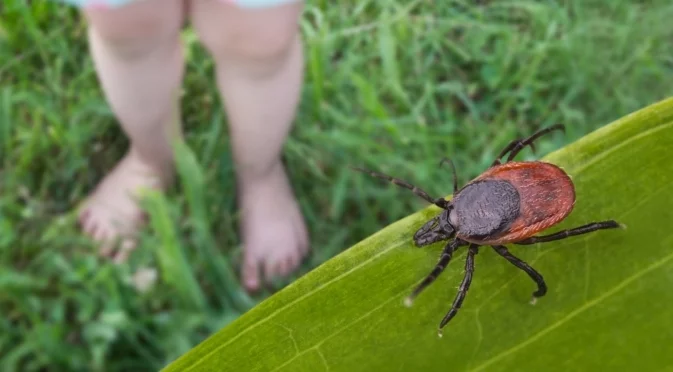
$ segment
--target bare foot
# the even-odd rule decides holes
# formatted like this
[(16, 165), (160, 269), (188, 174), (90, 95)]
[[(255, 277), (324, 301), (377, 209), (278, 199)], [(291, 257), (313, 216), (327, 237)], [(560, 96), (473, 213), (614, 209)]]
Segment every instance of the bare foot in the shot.
[(256, 291), (261, 285), (262, 281), (261, 276), (262, 272), (267, 282), (272, 279), (286, 276), (296, 269), (309, 250), (308, 234), (304, 220), (282, 165), (280, 162), (266, 177), (252, 182), (248, 181), (241, 184), (240, 196), (243, 220), (242, 229), (244, 248), (244, 263), (241, 269), (241, 275), (245, 287), (250, 291)]
[(139, 193), (145, 189), (163, 189), (167, 183), (170, 175), (142, 161), (132, 150), (126, 155), (106, 177), (102, 180), (94, 191), (84, 203), (79, 215), (79, 221), (84, 233), (92, 237), (100, 246), (101, 255), (112, 258), (117, 262), (121, 262), (125, 260), (136, 245), (135, 235), (146, 221), (146, 216), (136, 201)]

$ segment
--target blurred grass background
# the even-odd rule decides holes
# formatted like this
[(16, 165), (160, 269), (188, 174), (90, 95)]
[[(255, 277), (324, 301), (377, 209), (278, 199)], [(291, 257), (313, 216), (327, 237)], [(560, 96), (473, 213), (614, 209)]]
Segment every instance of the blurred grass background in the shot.
[[(301, 110), (284, 155), (311, 231), (314, 254), (298, 276), (385, 226), (425, 205), (411, 194), (349, 170), (347, 165), (363, 165), (404, 178), (439, 196), (451, 193), (451, 172), (436, 165), (446, 155), (456, 162), (461, 184), (480, 173), (508, 141), (559, 121), (567, 126), (567, 135), (552, 134), (539, 142), (537, 156), (552, 151), (613, 120), (670, 95), (673, 82), (673, 4), (668, 1), (588, 0), (550, 1), (432, 1), (370, 0), (334, 2), (309, 0), (302, 24), (306, 47), (307, 72)], [(180, 182), (165, 195), (152, 195), (146, 202), (153, 221), (128, 265), (115, 266), (98, 259), (88, 241), (79, 235), (71, 211), (124, 152), (127, 144), (101, 94), (87, 50), (85, 26), (75, 10), (49, 1), (3, 0), (0, 13), (0, 365), (2, 371), (134, 371), (159, 369), (270, 294), (271, 290), (249, 298), (236, 280), (240, 254), (233, 174), (226, 124), (213, 82), (213, 63), (187, 30), (189, 57), (183, 100), (188, 147), (179, 148)], [(147, 291), (136, 290), (132, 275), (144, 266), (158, 269), (158, 281)], [(520, 157), (536, 157), (527, 149)]]

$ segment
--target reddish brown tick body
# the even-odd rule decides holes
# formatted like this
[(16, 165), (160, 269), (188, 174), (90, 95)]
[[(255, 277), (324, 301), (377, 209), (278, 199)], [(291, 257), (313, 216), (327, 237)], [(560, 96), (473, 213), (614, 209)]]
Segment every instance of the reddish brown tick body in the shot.
[[(474, 269), (474, 260), (480, 246), (489, 245), (501, 256), (526, 273), (536, 282), (538, 288), (533, 294), (532, 303), (546, 294), (547, 287), (542, 275), (526, 263), (510, 253), (503, 244), (527, 245), (557, 240), (598, 230), (618, 228), (620, 224), (613, 220), (592, 223), (543, 236), (534, 235), (559, 223), (567, 217), (573, 209), (576, 197), (574, 184), (568, 175), (558, 166), (541, 161), (513, 162), (513, 158), (526, 146), (532, 146), (535, 139), (554, 130), (564, 130), (563, 126), (557, 125), (539, 131), (527, 138), (512, 141), (498, 156), (489, 169), (459, 189), (455, 169), (452, 162), (445, 159), (453, 168), (453, 199), (448, 201), (443, 198), (432, 198), (423, 190), (405, 181), (383, 174), (359, 168), (355, 169), (386, 180), (410, 190), (423, 199), (441, 208), (442, 212), (422, 226), (414, 235), (414, 242), (419, 247), (448, 240), (434, 269), (414, 290), (404, 301), (409, 307), (416, 296), (441, 274), (450, 261), (454, 252), (461, 246), (469, 246), (465, 266), (465, 276), (451, 308), (439, 325), (440, 331), (457, 313), (470, 286)], [(500, 160), (509, 153), (504, 164)]]
[(573, 209), (575, 201), (575, 191), (573, 183), (567, 174), (558, 167), (552, 164), (541, 162), (511, 162), (490, 168), (471, 182), (466, 187), (475, 182), (486, 181), (505, 181), (511, 184), (518, 194), (519, 198), (519, 212), (517, 217), (501, 232), (484, 239), (474, 239), (457, 231), (456, 237), (472, 243), (483, 245), (509, 244), (531, 236), (558, 223), (567, 217)]

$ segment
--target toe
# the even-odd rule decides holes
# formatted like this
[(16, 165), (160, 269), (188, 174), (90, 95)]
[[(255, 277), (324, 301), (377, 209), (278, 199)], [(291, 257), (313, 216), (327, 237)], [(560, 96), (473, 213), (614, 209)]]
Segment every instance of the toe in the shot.
[(299, 257), (295, 254), (291, 254), (293, 255), (288, 256), (285, 262), (285, 270), (283, 274), (284, 275), (288, 275), (292, 273), (298, 266), (299, 261)]
[(114, 252), (114, 241), (111, 239), (106, 239), (102, 241), (101, 240), (99, 247), (99, 252), (101, 256), (106, 257), (112, 257)]
[(95, 223), (92, 219), (87, 220), (87, 224), (84, 228), (84, 232), (92, 239), (97, 242), (99, 238), (100, 234), (99, 229), (99, 225)]
[(136, 241), (134, 239), (126, 238), (121, 242), (119, 250), (113, 258), (113, 262), (119, 264), (125, 262), (128, 258), (131, 252), (135, 249), (136, 245)]
[(96, 236), (95, 234), (94, 239), (99, 245), (99, 252), (101, 256), (106, 257), (111, 257), (114, 252), (114, 239), (112, 239), (111, 232), (106, 229), (105, 227), (99, 226), (96, 231)]
[(277, 277), (276, 271), (277, 269), (277, 263), (273, 260), (269, 258), (268, 259), (264, 261), (264, 275), (265, 281), (266, 283), (270, 283), (273, 279)]
[(82, 218), (82, 229), (84, 233), (95, 239), (96, 234), (98, 225), (92, 215), (91, 212), (87, 212), (85, 217)]
[(297, 222), (295, 225), (295, 234), (297, 238), (298, 249), (300, 256), (304, 256), (308, 253), (309, 249), (309, 242), (308, 231), (302, 216), (299, 213), (297, 216)]
[(258, 261), (252, 256), (249, 255), (244, 258), (244, 263), (242, 267), (241, 277), (242, 277), (245, 288), (249, 291), (255, 291), (259, 289), (259, 268)]
[(286, 259), (278, 260), (278, 263), (276, 263), (276, 268), (275, 273), (277, 277), (283, 277), (287, 276), (287, 275), (291, 269), (290, 265), (288, 265), (287, 257)]
[(299, 241), (299, 245), (298, 248), (300, 257), (304, 257), (308, 254), (310, 250), (309, 247), (309, 243), (307, 238), (305, 237)]
[(93, 224), (91, 234), (92, 239), (97, 242), (101, 242), (105, 241), (108, 236), (108, 234), (107, 230), (103, 225), (99, 224)]
[(78, 216), (78, 220), (79, 224), (83, 227), (86, 225), (91, 213), (89, 208), (85, 208), (80, 212)]

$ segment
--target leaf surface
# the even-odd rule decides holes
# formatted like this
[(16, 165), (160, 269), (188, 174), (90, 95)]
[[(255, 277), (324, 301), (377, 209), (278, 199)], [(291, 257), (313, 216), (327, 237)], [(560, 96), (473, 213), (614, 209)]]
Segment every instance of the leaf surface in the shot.
[[(576, 184), (577, 201), (571, 216), (544, 234), (600, 220), (614, 219), (627, 225), (628, 229), (605, 230), (557, 241), (530, 246), (509, 246), (510, 251), (542, 272), (550, 291), (533, 306), (528, 303), (535, 286), (529, 277), (485, 246), (476, 257), (475, 277), (462, 308), (444, 330), (444, 337), (437, 337), (437, 326), (451, 305), (464, 271), (465, 248), (461, 248), (440, 278), (420, 295), (410, 309), (403, 306), (403, 299), (434, 266), (443, 244), (417, 249), (410, 238), (419, 226), (439, 212), (434, 205), (396, 222), (330, 260), (266, 300), (167, 367), (165, 371), (441, 371), (582, 370), (612, 369), (654, 371), (672, 369), (673, 319), (670, 310), (673, 303), (673, 160), (670, 153), (673, 142), (673, 98), (643, 109), (606, 126), (543, 158), (566, 169)], [(416, 197), (401, 188), (399, 197)]]

